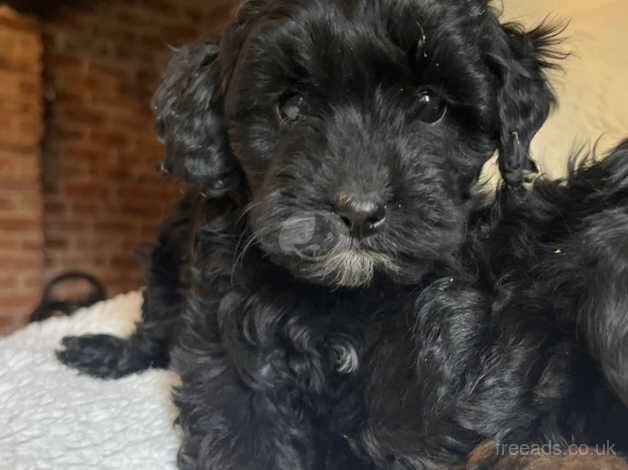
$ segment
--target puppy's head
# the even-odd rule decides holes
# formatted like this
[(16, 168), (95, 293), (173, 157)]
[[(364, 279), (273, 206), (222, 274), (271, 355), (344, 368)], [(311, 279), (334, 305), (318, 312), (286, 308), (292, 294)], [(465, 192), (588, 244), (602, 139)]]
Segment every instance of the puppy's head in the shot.
[(178, 51), (155, 98), (158, 132), (167, 146), (167, 164), (176, 175), (203, 185), (208, 195), (221, 196), (233, 190), (248, 194), (248, 225), (258, 246), (269, 258), (303, 278), (336, 286), (365, 286), (378, 271), (402, 282), (416, 282), (428, 268), (452, 255), (464, 236), (468, 195), (485, 161), (497, 150), (501, 172), (507, 185), (520, 186), (523, 172), (530, 168), (529, 143), (548, 115), (553, 98), (543, 72), (552, 54), (553, 31), (542, 27), (527, 33), (511, 25), (501, 25), (486, 0), (251, 0), (244, 3), (219, 43), (196, 44)]

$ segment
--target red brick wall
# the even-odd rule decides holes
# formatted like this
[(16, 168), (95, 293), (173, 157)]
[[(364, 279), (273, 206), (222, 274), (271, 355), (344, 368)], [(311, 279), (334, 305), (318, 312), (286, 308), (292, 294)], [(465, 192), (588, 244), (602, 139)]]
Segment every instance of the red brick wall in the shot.
[(177, 188), (160, 177), (155, 169), (164, 152), (154, 137), (150, 99), (169, 56), (169, 45), (175, 46), (219, 30), (232, 8), (233, 0), (109, 0), (59, 9), (42, 20), (28, 19), (0, 5), (0, 335), (21, 326), (38, 301), (44, 281), (65, 270), (85, 270), (100, 278), (112, 294), (141, 287), (143, 270), (133, 254), (139, 243), (152, 241), (161, 217), (176, 198)]
[(80, 269), (92, 273), (102, 280), (112, 294), (139, 287), (142, 282), (142, 269), (133, 253), (139, 242), (152, 241), (160, 220), (175, 198), (176, 188), (162, 179), (155, 169), (162, 156), (162, 149), (155, 139), (149, 102), (169, 55), (168, 44), (177, 45), (205, 35), (223, 23), (231, 8), (224, 1), (178, 0), (100, 1), (97, 7), (87, 10), (65, 9), (44, 23), (44, 57), (46, 94), (48, 101), (44, 147), (44, 182), (46, 261), (46, 277), (67, 269)]
[(43, 235), (40, 160), (39, 146), (42, 132), (41, 119), (41, 43), (38, 23), (24, 18), (5, 7), (0, 7), (0, 335), (23, 324), (27, 314), (37, 301), (42, 280), (43, 268)]

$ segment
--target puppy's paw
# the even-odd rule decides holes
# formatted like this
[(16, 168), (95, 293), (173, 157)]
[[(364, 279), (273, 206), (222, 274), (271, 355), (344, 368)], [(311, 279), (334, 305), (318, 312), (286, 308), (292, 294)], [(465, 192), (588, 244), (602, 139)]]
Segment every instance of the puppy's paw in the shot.
[(107, 335), (85, 335), (83, 336), (68, 336), (61, 339), (64, 349), (56, 351), (56, 356), (62, 363), (79, 371), (84, 374), (105, 379), (115, 379), (135, 371), (129, 367), (129, 344), (128, 340)]

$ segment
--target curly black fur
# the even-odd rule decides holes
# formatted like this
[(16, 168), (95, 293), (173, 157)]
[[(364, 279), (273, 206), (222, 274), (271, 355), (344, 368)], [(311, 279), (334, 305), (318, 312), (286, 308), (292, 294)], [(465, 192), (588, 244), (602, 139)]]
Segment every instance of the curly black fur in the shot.
[[(149, 263), (142, 322), (130, 338), (84, 337), (66, 339), (59, 358), (83, 372), (102, 377), (117, 377), (149, 367), (171, 364), (183, 381), (174, 396), (184, 437), (179, 455), (180, 468), (220, 470), (419, 469), (452, 466), (485, 440), (519, 443), (613, 442), (627, 449), (628, 401), (628, 142), (618, 147), (605, 161), (576, 166), (565, 182), (539, 179), (529, 188), (522, 185), (525, 172), (533, 169), (528, 146), (549, 113), (554, 98), (543, 73), (554, 58), (555, 31), (544, 26), (527, 33), (515, 25), (501, 25), (485, 0), (251, 0), (245, 3), (219, 42), (192, 45), (178, 51), (155, 98), (158, 132), (167, 147), (166, 168), (192, 185), (172, 219), (166, 222)], [(492, 203), (471, 194), (482, 166), (496, 149), (505, 183)], [(378, 206), (377, 219), (368, 232), (354, 230), (342, 210), (369, 211)]]

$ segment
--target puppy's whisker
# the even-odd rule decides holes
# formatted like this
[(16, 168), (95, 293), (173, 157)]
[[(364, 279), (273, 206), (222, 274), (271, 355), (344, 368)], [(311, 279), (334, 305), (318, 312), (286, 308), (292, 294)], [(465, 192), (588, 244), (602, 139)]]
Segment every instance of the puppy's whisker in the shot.
[(238, 268), (242, 265), (247, 251), (256, 243), (257, 239), (255, 233), (250, 233), (248, 236), (242, 235), (236, 246), (234, 253), (234, 257), (231, 272), (231, 277), (233, 277)]
[(237, 243), (234, 251), (233, 264), (231, 270), (231, 279), (237, 273), (237, 269), (243, 265), (247, 252), (261, 240), (261, 239), (274, 231), (270, 229), (263, 229), (251, 232), (244, 231)]
[[(237, 242), (235, 246), (234, 257), (234, 264), (237, 260), (241, 260), (243, 248), (248, 249), (251, 243), (250, 237), (255, 237), (255, 233), (249, 233), (246, 229), (241, 231)], [(243, 224), (244, 220), (250, 213), (254, 209), (262, 204), (261, 200), (247, 204), (239, 215), (236, 220), (236, 224), (239, 225)], [(246, 242), (243, 241), (246, 239)]]
[[(243, 253), (242, 249), (244, 246), (247, 250), (251, 242), (250, 237), (254, 237), (256, 235), (250, 233), (245, 229), (240, 232), (235, 247), (233, 259), (234, 260), (233, 265), (234, 267), (238, 265), (242, 259)], [(261, 203), (257, 202), (248, 204), (242, 211), (240, 215), (236, 218), (236, 225), (242, 225), (246, 217), (250, 212), (253, 209)]]
[(263, 201), (253, 201), (246, 205), (242, 210), (241, 214), (237, 217), (237, 222), (240, 223), (250, 214), (253, 209), (262, 205)]

